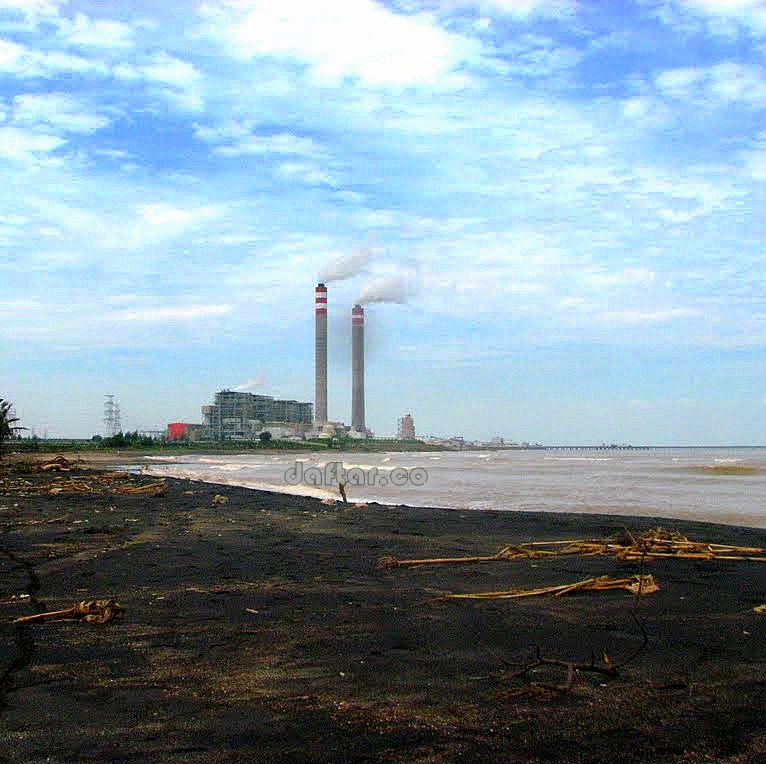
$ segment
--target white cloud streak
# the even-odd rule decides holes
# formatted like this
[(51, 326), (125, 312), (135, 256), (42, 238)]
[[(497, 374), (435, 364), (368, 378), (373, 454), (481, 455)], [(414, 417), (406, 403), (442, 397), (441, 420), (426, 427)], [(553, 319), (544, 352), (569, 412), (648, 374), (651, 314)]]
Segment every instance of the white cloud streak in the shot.
[(453, 74), (464, 63), (479, 56), (480, 48), (474, 40), (442, 29), (428, 14), (397, 14), (374, 0), (327, 0), (320, 4), (306, 3), (301, 0), (284, 0), (278, 4), (265, 0), (222, 0), (204, 5), (200, 12), (206, 21), (205, 33), (220, 42), (228, 52), (245, 59), (264, 57), (291, 61), (308, 66), (313, 76), (319, 81), (336, 83), (351, 77), (370, 87), (405, 87), (425, 84), (438, 88), (461, 84), (465, 81)]

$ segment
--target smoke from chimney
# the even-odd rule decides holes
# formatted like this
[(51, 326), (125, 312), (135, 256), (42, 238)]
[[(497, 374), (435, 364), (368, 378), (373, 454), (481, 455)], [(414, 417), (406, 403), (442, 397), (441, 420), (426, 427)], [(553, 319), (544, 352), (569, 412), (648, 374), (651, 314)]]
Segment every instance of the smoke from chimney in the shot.
[(265, 384), (265, 379), (263, 376), (259, 376), (242, 384), (236, 386), (232, 388), (232, 391), (237, 392), (250, 392), (257, 389), (263, 388)]
[(369, 249), (357, 249), (352, 252), (336, 255), (321, 272), (319, 278), (319, 282), (329, 282), (343, 280), (359, 275), (365, 270), (369, 262), (371, 254)]
[(406, 303), (413, 291), (406, 275), (401, 273), (389, 276), (381, 277), (370, 282), (364, 287), (358, 300), (358, 304), (381, 303)]

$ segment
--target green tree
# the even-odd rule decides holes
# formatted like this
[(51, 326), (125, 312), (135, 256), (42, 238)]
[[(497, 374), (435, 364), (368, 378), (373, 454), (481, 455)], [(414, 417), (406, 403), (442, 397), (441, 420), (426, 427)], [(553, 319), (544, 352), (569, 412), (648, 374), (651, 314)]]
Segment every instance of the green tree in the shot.
[(259, 434), (259, 439), (261, 444), (265, 445), (271, 442), (272, 438), (272, 434), (268, 431), (264, 431)]
[(16, 424), (20, 420), (13, 415), (12, 406), (11, 402), (0, 398), (0, 460), (2, 457), (4, 442), (13, 438), (21, 431), (27, 429)]

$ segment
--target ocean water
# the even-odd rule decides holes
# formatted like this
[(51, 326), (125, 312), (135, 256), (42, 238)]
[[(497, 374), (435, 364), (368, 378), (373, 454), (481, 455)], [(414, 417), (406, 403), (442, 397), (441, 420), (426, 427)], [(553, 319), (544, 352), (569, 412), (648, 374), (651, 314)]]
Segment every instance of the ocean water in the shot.
[[(329, 462), (341, 462), (345, 468), (359, 467), (369, 479), (371, 468), (378, 468), (378, 484), (361, 486), (346, 485), (349, 501), (377, 501), (382, 503), (507, 511), (519, 510), (617, 514), (698, 520), (766, 528), (766, 450), (744, 449), (658, 449), (642, 451), (500, 451), (379, 453), (373, 454), (316, 452), (312, 453), (149, 456), (141, 470), (153, 475), (178, 477), (325, 498), (338, 496), (337, 486), (288, 485), (285, 472), (300, 461), (304, 467), (323, 467)], [(424, 469), (428, 477), (424, 484), (381, 485), (395, 467)], [(758, 474), (736, 475), (705, 473), (701, 468), (725, 465), (754, 466)]]

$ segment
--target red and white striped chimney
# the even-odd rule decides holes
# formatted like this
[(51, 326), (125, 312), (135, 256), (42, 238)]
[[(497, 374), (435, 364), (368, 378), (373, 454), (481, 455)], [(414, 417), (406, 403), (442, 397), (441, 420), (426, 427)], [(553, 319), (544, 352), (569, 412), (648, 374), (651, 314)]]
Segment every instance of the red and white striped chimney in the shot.
[(356, 304), (352, 310), (352, 430), (359, 432), (365, 432), (365, 402), (364, 379), (364, 311), (361, 305)]
[(315, 407), (314, 412), (316, 425), (322, 425), (328, 421), (327, 404), (327, 289), (324, 283), (318, 283), (315, 292)]

